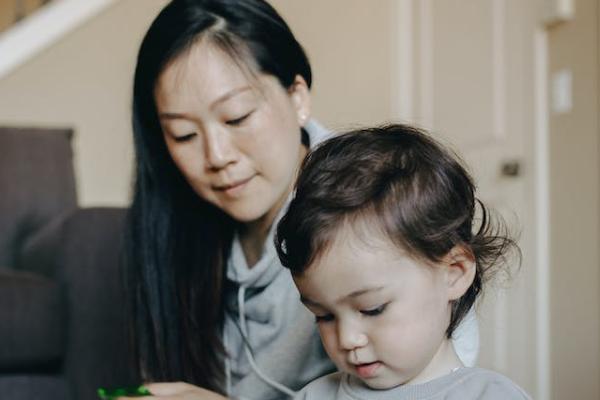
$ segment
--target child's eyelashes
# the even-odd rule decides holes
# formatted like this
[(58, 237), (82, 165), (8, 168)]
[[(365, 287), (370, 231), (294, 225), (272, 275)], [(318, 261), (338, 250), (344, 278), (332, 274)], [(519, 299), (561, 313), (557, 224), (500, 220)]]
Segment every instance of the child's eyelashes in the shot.
[[(358, 310), (362, 315), (370, 317), (378, 316), (384, 312), (386, 308), (389, 303), (385, 303), (377, 307), (369, 309), (363, 310)], [(317, 323), (332, 322), (336, 317), (332, 314), (325, 314), (321, 315), (315, 315), (315, 320)]]
[(318, 323), (329, 322), (334, 320), (334, 318), (333, 314), (327, 314), (323, 315), (315, 315), (315, 322)]
[(376, 316), (382, 314), (389, 303), (386, 303), (374, 308), (366, 310), (360, 310), (361, 314), (368, 316)]

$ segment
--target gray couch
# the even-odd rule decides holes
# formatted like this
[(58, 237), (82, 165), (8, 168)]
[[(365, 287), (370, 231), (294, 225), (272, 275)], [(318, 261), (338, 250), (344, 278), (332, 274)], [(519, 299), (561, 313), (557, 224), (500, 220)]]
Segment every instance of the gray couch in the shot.
[(139, 382), (128, 359), (124, 292), (121, 282), (121, 249), (124, 221), (126, 210), (117, 208), (81, 208), (77, 206), (71, 147), (72, 131), (67, 129), (0, 128), (0, 399), (15, 400), (59, 399), (84, 400), (96, 399), (96, 387), (135, 384)]

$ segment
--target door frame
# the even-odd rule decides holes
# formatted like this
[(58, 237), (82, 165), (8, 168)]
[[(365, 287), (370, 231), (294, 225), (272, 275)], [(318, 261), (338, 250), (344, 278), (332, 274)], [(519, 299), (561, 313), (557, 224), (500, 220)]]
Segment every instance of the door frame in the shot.
[[(535, 392), (532, 397), (542, 400), (551, 400), (550, 313), (550, 200), (549, 175), (550, 171), (549, 154), (549, 119), (547, 86), (548, 66), (548, 49), (547, 28), (540, 14), (531, 40), (534, 51), (532, 55), (533, 75), (535, 79), (533, 86), (534, 131), (530, 140), (525, 140), (526, 146), (524, 153), (532, 167), (529, 178), (534, 188), (534, 195), (528, 208), (535, 211), (531, 218), (534, 224), (533, 257), (535, 265), (536, 283), (535, 306), (536, 350)], [(395, 89), (391, 93), (392, 114), (396, 120), (411, 122), (415, 119), (414, 111), (415, 107), (414, 90), (415, 74), (413, 70), (412, 59), (414, 55), (415, 37), (419, 37), (419, 45), (428, 50), (422, 52), (419, 62), (421, 69), (419, 88), (419, 96), (420, 124), (430, 129), (433, 121), (432, 86), (433, 67), (432, 46), (433, 37), (432, 0), (398, 0), (394, 3), (395, 11), (391, 13), (393, 32), (397, 39), (395, 43), (396, 48), (391, 49), (395, 63), (391, 80)], [(494, 74), (494, 87), (498, 89), (496, 103), (499, 108), (495, 113), (503, 114), (502, 70)], [(503, 12), (505, 0), (493, 0), (494, 12)], [(412, 16), (417, 12), (420, 17), (419, 32), (416, 34)], [(496, 118), (495, 125), (502, 124), (502, 118)]]

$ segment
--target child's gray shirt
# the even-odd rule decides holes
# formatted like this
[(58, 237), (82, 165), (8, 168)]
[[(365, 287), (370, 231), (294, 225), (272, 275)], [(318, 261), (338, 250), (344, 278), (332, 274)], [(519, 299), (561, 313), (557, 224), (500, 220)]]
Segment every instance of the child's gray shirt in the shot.
[(403, 385), (387, 390), (375, 390), (368, 387), (357, 378), (345, 373), (338, 372), (324, 376), (312, 382), (296, 395), (295, 400), (320, 400), (325, 399), (348, 400), (468, 400), (476, 399), (495, 400), (531, 400), (530, 396), (518, 386), (505, 376), (486, 369), (464, 367), (456, 370), (444, 376), (422, 384), (408, 385)]

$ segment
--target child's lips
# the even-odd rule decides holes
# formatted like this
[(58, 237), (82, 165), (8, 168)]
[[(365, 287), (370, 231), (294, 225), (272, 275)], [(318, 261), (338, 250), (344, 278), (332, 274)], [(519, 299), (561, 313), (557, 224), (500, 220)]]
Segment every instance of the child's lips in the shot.
[(356, 369), (357, 375), (361, 378), (369, 378), (373, 376), (381, 365), (381, 363), (377, 361), (374, 362), (359, 364), (354, 365), (355, 371)]

